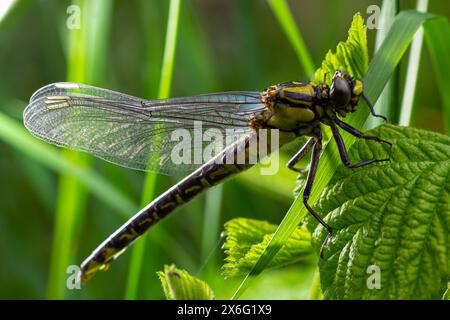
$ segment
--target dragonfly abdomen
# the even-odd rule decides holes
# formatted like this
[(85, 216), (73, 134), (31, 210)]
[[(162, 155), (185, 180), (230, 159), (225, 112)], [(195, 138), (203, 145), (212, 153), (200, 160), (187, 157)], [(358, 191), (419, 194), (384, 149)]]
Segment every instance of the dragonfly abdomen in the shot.
[(154, 200), (129, 220), (120, 228), (100, 245), (81, 265), (81, 281), (87, 281), (99, 270), (106, 270), (111, 262), (117, 257), (142, 234), (181, 205), (189, 201), (203, 191), (222, 182), (226, 179), (254, 165), (247, 162), (239, 165), (236, 161), (231, 161), (228, 159), (238, 159), (239, 153), (245, 153), (248, 160), (248, 148), (250, 138), (246, 136), (245, 140), (234, 143), (227, 148), (222, 152)]

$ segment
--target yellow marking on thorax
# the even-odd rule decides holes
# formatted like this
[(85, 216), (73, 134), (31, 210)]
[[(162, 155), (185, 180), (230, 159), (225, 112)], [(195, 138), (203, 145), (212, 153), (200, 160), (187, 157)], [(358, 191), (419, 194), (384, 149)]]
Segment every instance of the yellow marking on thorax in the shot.
[(363, 90), (363, 83), (361, 81), (357, 80), (355, 81), (355, 85), (353, 89), (353, 94), (357, 96), (360, 96), (362, 94)]
[[(283, 88), (280, 91), (280, 97), (289, 101), (296, 104), (302, 104), (307, 106), (311, 106), (312, 105), (312, 98), (316, 95), (315, 94), (314, 87), (310, 84), (306, 84), (308, 85), (291, 86)], [(311, 98), (311, 99), (305, 100), (301, 99), (302, 96), (306, 97)], [(298, 98), (294, 98), (295, 95), (298, 95)]]
[(268, 125), (281, 130), (287, 130), (287, 131), (296, 129), (299, 123), (307, 123), (313, 121), (315, 118), (315, 114), (310, 108), (293, 107), (280, 103), (279, 103), (274, 106), (275, 111), (271, 118), (267, 121)]

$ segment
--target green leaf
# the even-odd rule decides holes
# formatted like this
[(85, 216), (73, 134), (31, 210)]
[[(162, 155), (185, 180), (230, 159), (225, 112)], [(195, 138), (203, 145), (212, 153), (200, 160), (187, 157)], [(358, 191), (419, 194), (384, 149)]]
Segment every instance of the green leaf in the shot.
[(214, 293), (207, 283), (190, 275), (187, 271), (177, 268), (173, 265), (165, 265), (164, 270), (157, 273), (162, 284), (163, 289), (167, 299), (170, 300), (214, 300)]
[(345, 70), (348, 74), (357, 79), (363, 79), (368, 69), (368, 56), (366, 32), (366, 28), (362, 17), (359, 13), (354, 16), (354, 18), (348, 33), (348, 38), (345, 42), (341, 42), (338, 44), (335, 52), (328, 51), (322, 63), (321, 68), (316, 71), (313, 77), (313, 81), (318, 84), (324, 81), (329, 84), (335, 71), (340, 69)]
[[(225, 277), (234, 277), (247, 274), (255, 264), (276, 230), (277, 226), (264, 221), (244, 218), (237, 218), (227, 222), (225, 225), (224, 236), (226, 240), (223, 246), (226, 256), (223, 268)], [(275, 268), (290, 264), (306, 258), (310, 257), (312, 252), (311, 241), (311, 236), (308, 230), (303, 227), (298, 227), (287, 241), (284, 246), (273, 260), (268, 264), (267, 268)]]
[[(387, 145), (361, 139), (356, 142), (349, 152), (350, 159), (355, 162), (373, 158), (385, 158), (389, 155), (391, 162), (351, 170), (341, 165), (314, 207), (317, 211), (334, 229), (334, 234), (325, 251), (325, 259), (319, 262), (322, 286), (325, 298), (332, 299), (424, 299), (440, 297), (450, 275), (450, 137), (427, 131), (390, 125), (384, 125), (369, 132), (393, 143), (391, 151)], [(318, 253), (327, 233), (314, 219), (309, 219), (308, 227), (313, 234), (313, 244)], [(380, 268), (380, 289), (369, 289), (367, 284), (370, 266)]]
[[(310, 295), (311, 283), (313, 282), (314, 274), (317, 267), (312, 263), (304, 263), (300, 262), (299, 264), (294, 264), (280, 268), (268, 270), (259, 277), (253, 286), (246, 291), (242, 298), (245, 300), (274, 300), (310, 300)], [(320, 288), (320, 282), (318, 286)]]
[(447, 133), (450, 133), (450, 90), (447, 89), (450, 87), (450, 59), (447, 57), (450, 57), (450, 24), (446, 18), (441, 18), (437, 19), (434, 19), (426, 23), (425, 28), (425, 41), (430, 54), (433, 65), (439, 91), (443, 105), (443, 111), (444, 115), (443, 120)]
[[(433, 15), (409, 10), (401, 13), (397, 16), (389, 32), (380, 48), (375, 55), (364, 78), (365, 93), (370, 100), (375, 103), (409, 45), (414, 34), (421, 25), (426, 21), (434, 17)], [(294, 201), (274, 235), (251, 271), (240, 284), (233, 297), (234, 299), (239, 298), (255, 277), (259, 275), (282, 247), (291, 234), (306, 215), (307, 211), (302, 202), (301, 197), (297, 197)], [(320, 194), (332, 177), (340, 162), (339, 154), (335, 147), (331, 148), (326, 145), (320, 160), (314, 185), (310, 198), (310, 203), (314, 203), (318, 199)], [(369, 114), (369, 110), (361, 102), (361, 107), (359, 111), (347, 117), (347, 122), (352, 125), (358, 128), (362, 128)], [(356, 141), (355, 137), (346, 134), (343, 138), (346, 146), (349, 147)]]

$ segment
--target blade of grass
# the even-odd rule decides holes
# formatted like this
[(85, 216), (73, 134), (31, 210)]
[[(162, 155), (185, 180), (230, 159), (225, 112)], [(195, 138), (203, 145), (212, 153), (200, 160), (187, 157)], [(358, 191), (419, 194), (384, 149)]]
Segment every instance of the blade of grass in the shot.
[(162, 26), (166, 21), (167, 17), (161, 14), (161, 12), (168, 12), (169, 5), (169, 1), (149, 0), (140, 0), (138, 3), (138, 9), (140, 13), (139, 17), (139, 21), (143, 30), (141, 37), (144, 44), (144, 51), (143, 58), (141, 63), (142, 67), (145, 71), (141, 90), (143, 96), (156, 97), (158, 93), (161, 73), (162, 58), (164, 49), (164, 42), (165, 30)]
[[(395, 121), (394, 117), (397, 116), (396, 110), (397, 92), (398, 68), (396, 68), (392, 77), (384, 89), (375, 106), (375, 108), (379, 114), (386, 116), (391, 122)], [(378, 50), (389, 31), (391, 27), (399, 8), (398, 1), (388, 0), (383, 0), (379, 22), (379, 28), (377, 31), (375, 46), (375, 52)], [(379, 118), (373, 117), (369, 117), (366, 129), (374, 128), (384, 122)]]
[(86, 22), (86, 27), (88, 31), (88, 35), (86, 39), (86, 52), (87, 60), (86, 79), (91, 85), (101, 86), (104, 81), (104, 77), (106, 69), (108, 44), (108, 40), (114, 2), (110, 0), (97, 0), (93, 3), (89, 2), (89, 16)]
[(204, 213), (203, 226), (202, 238), (201, 257), (202, 261), (206, 261), (219, 237), (220, 231), (220, 217), (221, 207), (223, 192), (223, 186), (221, 185), (213, 189), (208, 191), (206, 196)]
[[(181, 0), (171, 0), (169, 10), (167, 29), (161, 74), (158, 96), (159, 100), (169, 96), (172, 78), (178, 27), (179, 15)], [(145, 250), (146, 237), (144, 237), (133, 246), (128, 276), (125, 294), (125, 299), (134, 299), (137, 297), (138, 287), (142, 266), (142, 262)], [(141, 205), (144, 206), (154, 198), (157, 176), (155, 173), (147, 173), (146, 176), (143, 189)]]
[(430, 53), (431, 59), (434, 69), (441, 98), (444, 117), (443, 119), (447, 134), (450, 134), (450, 71), (449, 73), (450, 67), (450, 25), (447, 19), (443, 18), (439, 18), (428, 22), (425, 29), (425, 39), (428, 50)]
[[(421, 27), (416, 33), (412, 42), (411, 45), (407, 69), (405, 86), (403, 94), (402, 102), (400, 111), (400, 115), (399, 124), (404, 126), (408, 126), (410, 124), (412, 115), (415, 92), (419, 69), (421, 53), (422, 53), (423, 35), (423, 28)], [(417, 11), (423, 12), (427, 11), (428, 4), (428, 0), (417, 0)]]
[[(408, 10), (401, 13), (397, 16), (389, 32), (380, 48), (369, 65), (369, 69), (364, 80), (367, 96), (372, 102), (376, 102), (385, 86), (408, 47), (417, 29), (428, 19), (434, 17), (431, 14), (421, 13), (412, 10)], [(246, 289), (265, 268), (290, 236), (297, 226), (307, 213), (307, 211), (302, 202), (301, 197), (297, 197), (286, 214), (274, 235), (270, 241), (252, 270), (243, 280), (233, 296), (232, 299), (238, 299)], [(334, 173), (340, 163), (338, 152), (335, 147), (330, 148), (326, 145), (320, 160), (314, 187), (310, 199), (310, 203), (314, 203), (319, 198), (320, 194), (330, 180)], [(348, 122), (357, 128), (363, 126), (369, 114), (368, 108), (362, 108), (356, 113), (352, 114), (349, 118)], [(344, 143), (349, 148), (357, 139), (347, 134), (344, 138)]]
[[(47, 299), (64, 299), (66, 291), (65, 285), (66, 269), (73, 257), (73, 240), (76, 228), (75, 224), (79, 221), (76, 216), (81, 216), (84, 212), (87, 193), (87, 189), (82, 187), (81, 183), (73, 175), (64, 175), (59, 176), (57, 195), (56, 209), (54, 222), (47, 293)], [(82, 31), (86, 28), (82, 27), (79, 29), (69, 30), (68, 53), (68, 63), (67, 78), (69, 81), (84, 82), (86, 65), (85, 58), (85, 42), (86, 34)], [(64, 158), (78, 167), (88, 167), (89, 156), (85, 155), (78, 155), (75, 151), (67, 150), (63, 150), (62, 153)], [(84, 5), (81, 1), (75, 3), (80, 7)]]
[(289, 40), (296, 53), (300, 63), (303, 69), (308, 76), (312, 76), (315, 70), (314, 64), (312, 59), (307, 49), (304, 41), (300, 31), (297, 26), (290, 10), (286, 1), (284, 0), (268, 0), (268, 3), (281, 26), (285, 34)]
[[(74, 239), (78, 233), (80, 223), (84, 215), (88, 191), (76, 176), (64, 174), (60, 176), (58, 191), (50, 266), (47, 294), (49, 299), (63, 299), (66, 292), (66, 270), (74, 257)], [(67, 81), (84, 82), (88, 81), (88, 70), (93, 69), (91, 74), (101, 75), (102, 70), (98, 69), (102, 64), (98, 62), (105, 59), (93, 59), (94, 56), (104, 57), (107, 37), (103, 34), (109, 21), (108, 15), (110, 15), (112, 2), (106, 0), (91, 2), (81, 0), (74, 3), (80, 7), (81, 21), (80, 29), (69, 29)], [(65, 149), (63, 153), (66, 159), (80, 167), (88, 168), (92, 161), (90, 156)], [(101, 28), (99, 23), (104, 23)]]
[(159, 87), (158, 98), (161, 99), (165, 98), (169, 96), (172, 82), (173, 69), (175, 57), (175, 53), (177, 36), (178, 27), (179, 15), (181, 0), (171, 0), (170, 4), (166, 38), (161, 72), (160, 83)]

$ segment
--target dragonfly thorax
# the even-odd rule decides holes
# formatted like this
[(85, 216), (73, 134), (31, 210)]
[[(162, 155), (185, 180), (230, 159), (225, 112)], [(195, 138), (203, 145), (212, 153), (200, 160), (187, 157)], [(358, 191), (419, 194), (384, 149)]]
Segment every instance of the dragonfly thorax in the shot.
[(290, 131), (296, 130), (299, 126), (312, 124), (318, 119), (314, 107), (317, 103), (317, 87), (312, 83), (288, 82), (282, 84), (270, 86), (262, 95), (262, 99), (270, 113), (270, 117), (267, 121), (267, 125), (281, 130)]
[(324, 83), (318, 85), (312, 82), (305, 83), (299, 82), (289, 82), (277, 85), (270, 86), (267, 90), (262, 93), (262, 99), (266, 106), (270, 111), (270, 119), (266, 120), (268, 125), (279, 129), (293, 131), (301, 128), (303, 133), (307, 133), (308, 129), (321, 122), (327, 123), (336, 117), (336, 114), (342, 117), (346, 117), (347, 113), (356, 111), (356, 107), (363, 91), (363, 85), (361, 81), (355, 80), (343, 71), (338, 70), (333, 76), (331, 86)]

